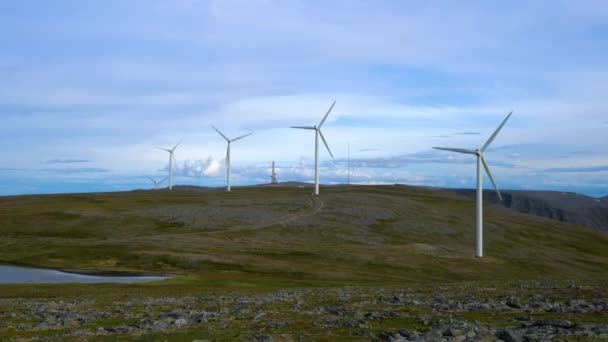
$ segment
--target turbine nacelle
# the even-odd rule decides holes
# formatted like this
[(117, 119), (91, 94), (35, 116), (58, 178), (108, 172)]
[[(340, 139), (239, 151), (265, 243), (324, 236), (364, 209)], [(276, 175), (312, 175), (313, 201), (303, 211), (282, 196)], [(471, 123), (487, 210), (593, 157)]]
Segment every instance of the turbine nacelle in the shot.
[(497, 135), (510, 117), (513, 112), (512, 110), (480, 149), (471, 150), (473, 149), (456, 148), (440, 147), (432, 147), (435, 149), (453, 152), (476, 155), (483, 166), (501, 202), (503, 199), (497, 187), (492, 175), (488, 164), (485, 159), (484, 154)]

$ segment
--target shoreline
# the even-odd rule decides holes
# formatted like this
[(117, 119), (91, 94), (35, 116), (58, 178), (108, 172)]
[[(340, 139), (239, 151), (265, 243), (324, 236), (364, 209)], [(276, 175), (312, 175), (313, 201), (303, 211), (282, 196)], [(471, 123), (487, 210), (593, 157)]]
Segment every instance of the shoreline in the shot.
[(173, 278), (184, 275), (168, 274), (156, 273), (137, 271), (104, 270), (84, 269), (56, 268), (44, 266), (37, 266), (20, 263), (10, 263), (0, 262), (0, 266), (9, 266), (26, 268), (58, 271), (64, 273), (88, 276), (109, 277), (158, 277)]

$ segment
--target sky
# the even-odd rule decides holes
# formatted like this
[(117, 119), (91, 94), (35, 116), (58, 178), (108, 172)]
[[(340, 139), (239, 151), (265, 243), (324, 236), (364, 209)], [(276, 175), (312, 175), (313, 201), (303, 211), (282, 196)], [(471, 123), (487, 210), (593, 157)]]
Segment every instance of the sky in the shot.
[[(487, 151), (486, 157), (499, 189), (566, 190), (596, 196), (608, 196), (608, 3), (604, 1), (415, 1), (145, 0), (65, 1), (4, 0), (0, 2), (0, 147), (0, 195), (73, 192), (118, 191), (154, 187), (147, 175), (161, 180), (168, 174), (168, 153), (154, 147), (169, 148), (182, 141), (176, 150), (175, 185), (225, 186), (226, 143), (210, 126), (214, 125), (229, 137), (255, 133), (232, 144), (232, 185), (269, 183), (271, 163), (275, 160), (279, 181), (314, 181), (314, 132), (290, 129), (291, 125), (317, 125), (333, 101), (337, 102), (322, 129), (335, 158), (320, 146), (321, 183), (346, 183), (349, 171), (352, 184), (402, 184), (464, 188), (475, 187), (475, 156), (432, 150), (433, 146), (480, 148), (512, 109), (513, 115)], [(485, 188), (492, 188), (486, 176)]]

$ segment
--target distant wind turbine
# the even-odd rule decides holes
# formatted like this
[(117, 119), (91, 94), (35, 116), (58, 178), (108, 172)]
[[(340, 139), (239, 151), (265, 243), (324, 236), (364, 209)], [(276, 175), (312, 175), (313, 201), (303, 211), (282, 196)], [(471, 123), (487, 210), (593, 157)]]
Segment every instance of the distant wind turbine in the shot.
[(347, 152), (347, 184), (350, 185), (350, 142), (348, 142), (347, 147), (348, 151)]
[(181, 144), (181, 140), (179, 143), (175, 145), (172, 149), (166, 149), (157, 147), (157, 149), (163, 150), (169, 152), (169, 177), (168, 175), (169, 183), (169, 190), (173, 189), (172, 188), (172, 183), (173, 165), (173, 161), (177, 165), (174, 154), (175, 149)]
[(272, 164), (272, 172), (270, 178), (271, 176), (271, 184), (276, 184), (278, 183), (277, 179), (277, 175), (275, 171), (275, 161), (273, 161)]
[(337, 101), (334, 101), (325, 115), (321, 121), (318, 126), (291, 126), (291, 128), (300, 129), (315, 130), (315, 187), (314, 194), (319, 196), (319, 152), (318, 141), (320, 136), (328, 151), (333, 159), (333, 155), (321, 131), (321, 128), (334, 106)]
[(212, 126), (212, 128), (220, 134), (227, 142), (226, 166), (227, 168), (227, 191), (229, 192), (231, 191), (230, 170), (230, 157), (231, 143), (253, 134), (253, 132), (246, 134), (236, 138), (232, 139), (227, 138), (223, 133), (216, 128), (217, 127)]
[(482, 188), (482, 175), (481, 166), (483, 166), (497, 193), (500, 200), (502, 202), (502, 197), (493, 178), (488, 165), (484, 157), (485, 152), (514, 111), (511, 111), (500, 125), (481, 148), (474, 150), (459, 148), (433, 147), (435, 149), (448, 151), (475, 155), (477, 158), (477, 188), (476, 211), (476, 257), (483, 257), (483, 231), (482, 208), (483, 197)]
[(147, 176), (154, 184), (155, 185), (155, 189), (158, 190), (163, 182), (168, 179), (167, 177), (159, 181), (158, 181), (153, 178), (149, 176)]

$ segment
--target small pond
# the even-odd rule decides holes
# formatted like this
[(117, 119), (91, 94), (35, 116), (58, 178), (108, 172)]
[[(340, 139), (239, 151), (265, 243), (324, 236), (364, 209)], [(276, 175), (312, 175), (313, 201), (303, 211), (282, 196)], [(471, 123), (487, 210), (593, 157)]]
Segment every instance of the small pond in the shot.
[(162, 276), (137, 275), (127, 274), (123, 276), (116, 273), (107, 276), (103, 275), (91, 275), (65, 272), (57, 270), (4, 265), (0, 265), (0, 284), (19, 283), (38, 284), (61, 283), (125, 283), (148, 282), (164, 280), (172, 277)]

